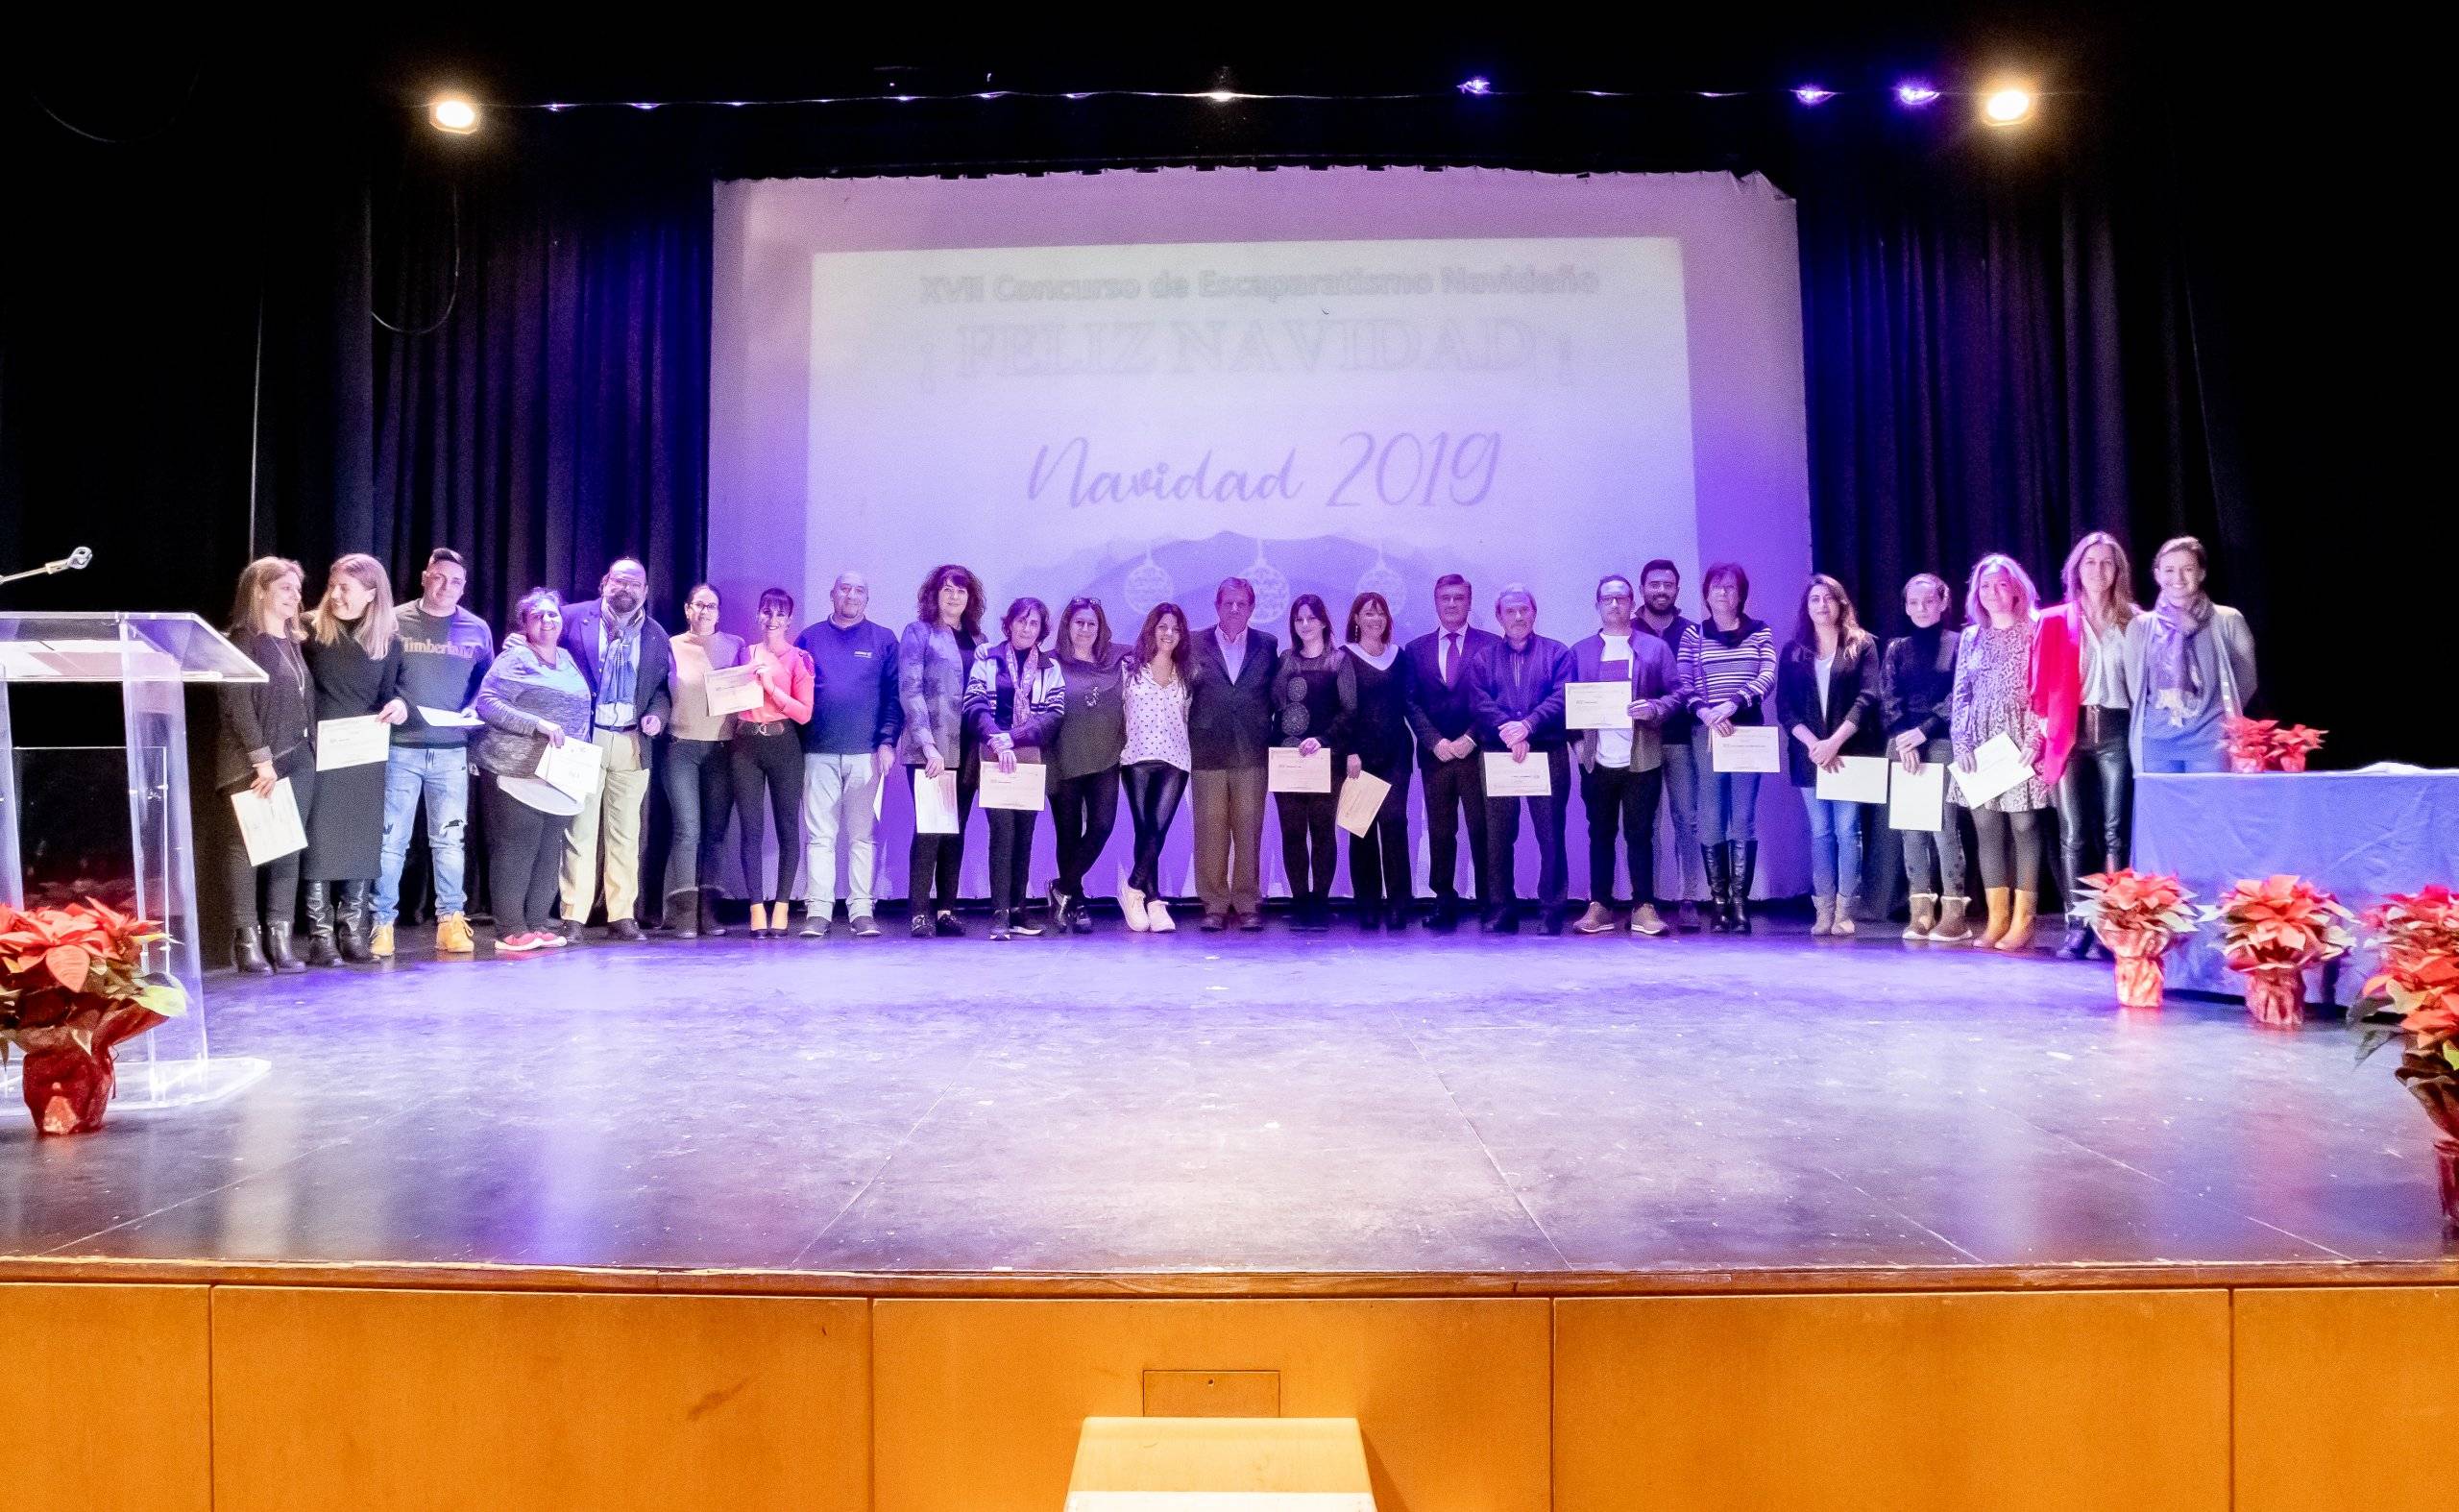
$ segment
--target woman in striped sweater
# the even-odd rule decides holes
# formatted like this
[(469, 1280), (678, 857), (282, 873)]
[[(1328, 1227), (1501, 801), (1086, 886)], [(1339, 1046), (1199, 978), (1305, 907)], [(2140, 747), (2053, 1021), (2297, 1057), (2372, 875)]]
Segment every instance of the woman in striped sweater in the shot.
[(1702, 596), (1708, 618), (1685, 630), (1678, 655), (1679, 671), (1698, 720), (1692, 737), (1698, 786), (1698, 838), (1709, 877), (1715, 931), (1746, 934), (1750, 931), (1747, 906), (1756, 862), (1755, 816), (1760, 774), (1714, 770), (1712, 738), (1730, 734), (1736, 726), (1765, 724), (1764, 706), (1776, 682), (1777, 659), (1770, 626), (1745, 615), (1750, 584), (1742, 567), (1730, 562), (1712, 565), (1703, 576)]

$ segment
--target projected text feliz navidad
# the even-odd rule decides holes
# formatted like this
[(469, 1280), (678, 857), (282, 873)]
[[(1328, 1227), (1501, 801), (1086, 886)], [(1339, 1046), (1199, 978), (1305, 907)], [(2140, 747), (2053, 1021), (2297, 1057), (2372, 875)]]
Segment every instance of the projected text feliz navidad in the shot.
[(957, 328), (956, 372), (966, 378), (1042, 378), (1085, 375), (1430, 372), (1505, 372), (1524, 367), (1540, 348), (1540, 332), (1527, 323), (1509, 317), (1416, 321), (1390, 317), (1360, 318), (968, 323)]
[[(1030, 502), (1063, 490), (1070, 508), (1140, 501), (1289, 502), (1319, 496), (1327, 509), (1377, 503), (1392, 506), (1476, 505), (1490, 494), (1497, 479), (1502, 449), (1500, 432), (1373, 432), (1351, 431), (1330, 449), (1291, 447), (1277, 463), (1249, 468), (1223, 464), (1209, 448), (1189, 461), (1156, 458), (1120, 466), (1098, 454), (1085, 435), (1039, 448), (1028, 470), (1025, 495)], [(1310, 485), (1320, 480), (1330, 485), (1319, 494)]]

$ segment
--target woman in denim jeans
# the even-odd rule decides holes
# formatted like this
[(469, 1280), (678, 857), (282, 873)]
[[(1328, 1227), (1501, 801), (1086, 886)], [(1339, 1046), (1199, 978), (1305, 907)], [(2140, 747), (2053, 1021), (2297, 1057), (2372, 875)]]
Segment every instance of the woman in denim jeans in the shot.
[(1845, 756), (1876, 756), (1881, 749), (1878, 714), (1880, 687), (1879, 649), (1874, 638), (1861, 628), (1852, 603), (1838, 579), (1814, 573), (1806, 589), (1795, 636), (1782, 653), (1777, 688), (1780, 728), (1786, 733), (1787, 776), (1802, 794), (1810, 823), (1814, 909), (1814, 935), (1850, 937), (1857, 931), (1852, 912), (1860, 891), (1863, 803), (1819, 797), (1816, 783), (1819, 773), (1840, 771)]
[(719, 843), (732, 804), (730, 744), (735, 717), (710, 714), (706, 681), (711, 671), (740, 665), (745, 652), (742, 638), (717, 630), (722, 601), (715, 587), (703, 582), (690, 590), (685, 607), (687, 631), (671, 637), (674, 689), (671, 734), (662, 778), (673, 825), (664, 882), (667, 923), (678, 939), (725, 935), (715, 907), (720, 892), (714, 881)]

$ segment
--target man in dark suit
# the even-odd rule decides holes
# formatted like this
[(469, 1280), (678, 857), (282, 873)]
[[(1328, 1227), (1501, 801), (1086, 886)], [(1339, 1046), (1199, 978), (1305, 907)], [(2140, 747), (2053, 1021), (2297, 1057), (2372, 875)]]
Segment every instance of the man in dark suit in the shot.
[(635, 914), (640, 892), (643, 825), (649, 785), (653, 738), (662, 731), (671, 711), (671, 650), (669, 633), (645, 613), (645, 568), (636, 560), (621, 558), (609, 566), (596, 599), (567, 610), (560, 645), (572, 654), (593, 693), (593, 725), (589, 737), (601, 752), (603, 779), (570, 825), (560, 883), (564, 937), (576, 941), (597, 896), (601, 856), (609, 937), (633, 941), (643, 938)]
[(1267, 754), (1273, 732), (1272, 682), (1279, 655), (1274, 636), (1250, 626), (1255, 591), (1244, 578), (1225, 578), (1216, 592), (1217, 624), (1194, 633), (1187, 659), (1196, 883), (1203, 909), (1202, 929), (1216, 933), (1233, 924), (1247, 932), (1260, 929), (1259, 850), (1267, 787)]
[(1434, 590), (1439, 628), (1411, 642), (1405, 649), (1412, 676), (1408, 715), (1417, 743), (1424, 784), (1431, 881), (1436, 902), (1427, 926), (1443, 933), (1457, 927), (1460, 905), (1456, 883), (1459, 825), (1464, 818), (1469, 832), (1473, 880), (1483, 889), (1487, 857), (1482, 770), (1473, 731), (1474, 714), (1466, 689), (1466, 666), (1497, 637), (1468, 625), (1473, 591), (1467, 578), (1455, 573), (1438, 578)]
[(1565, 714), (1573, 663), (1569, 646), (1534, 633), (1536, 607), (1532, 593), (1518, 583), (1504, 588), (1495, 606), (1504, 634), (1471, 662), (1466, 677), (1481, 752), (1505, 754), (1518, 764), (1543, 763), (1549, 792), (1544, 796), (1486, 796), (1487, 872), (1481, 880), (1482, 928), (1490, 932), (1516, 933), (1520, 915), (1513, 875), (1522, 802), (1526, 802), (1540, 850), (1539, 902), (1544, 932), (1553, 936), (1562, 932), (1567, 883), (1565, 834), (1570, 768)]

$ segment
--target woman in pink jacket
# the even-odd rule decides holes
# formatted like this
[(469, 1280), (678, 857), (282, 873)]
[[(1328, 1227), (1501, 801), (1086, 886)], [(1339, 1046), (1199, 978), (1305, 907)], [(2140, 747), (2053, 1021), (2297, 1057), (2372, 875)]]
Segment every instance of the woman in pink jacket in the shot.
[[(2040, 776), (2053, 788), (2061, 829), (2060, 884), (2065, 905), (2072, 909), (2081, 877), (2096, 869), (2113, 870), (2128, 865), (2132, 777), (2130, 744), (2130, 711), (2124, 656), (2128, 626), (2138, 612), (2128, 555), (2121, 542), (2106, 531), (2093, 531), (2078, 541), (2061, 569), (2066, 600), (2040, 612), (2031, 676), (2033, 706), (2045, 734)], [(2084, 959), (2095, 943), (2091, 933), (2071, 915), (2057, 954), (2069, 960)]]

